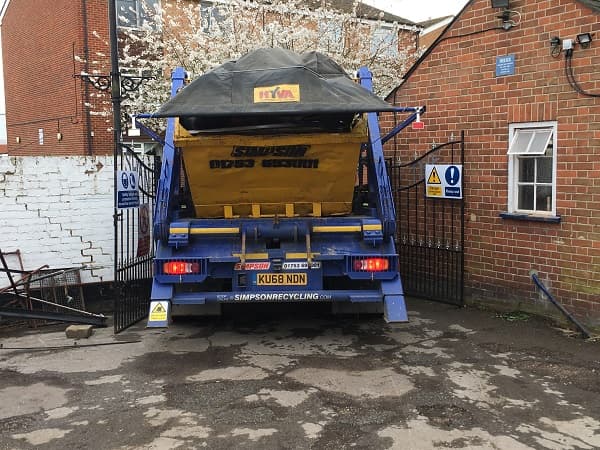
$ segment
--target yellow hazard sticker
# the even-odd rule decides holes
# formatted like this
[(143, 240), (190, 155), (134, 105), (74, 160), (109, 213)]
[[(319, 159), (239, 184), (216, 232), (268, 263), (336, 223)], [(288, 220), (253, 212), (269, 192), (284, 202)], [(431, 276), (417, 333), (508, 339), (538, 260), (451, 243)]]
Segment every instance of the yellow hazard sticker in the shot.
[(427, 184), (441, 184), (441, 180), (435, 166), (433, 166), (433, 168), (431, 171), (427, 181)]
[(254, 103), (270, 103), (293, 102), (300, 102), (300, 88), (298, 84), (282, 84), (273, 86), (255, 87), (254, 90)]
[(149, 320), (152, 322), (153, 321), (161, 322), (163, 321), (167, 321), (167, 306), (164, 305), (163, 302), (156, 302), (156, 305), (151, 309), (150, 316)]
[(427, 186), (426, 196), (430, 197), (442, 197), (442, 190), (441, 186)]

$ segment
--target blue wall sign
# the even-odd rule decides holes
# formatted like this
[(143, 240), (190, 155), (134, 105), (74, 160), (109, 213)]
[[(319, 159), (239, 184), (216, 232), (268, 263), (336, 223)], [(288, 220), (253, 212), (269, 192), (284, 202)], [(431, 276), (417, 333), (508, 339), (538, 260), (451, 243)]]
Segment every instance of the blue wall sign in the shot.
[(515, 74), (515, 54), (500, 56), (496, 57), (496, 77), (500, 77), (504, 76), (513, 75)]
[(117, 208), (121, 209), (136, 208), (140, 206), (139, 189), (138, 183), (139, 177), (138, 173), (135, 171), (117, 171)]

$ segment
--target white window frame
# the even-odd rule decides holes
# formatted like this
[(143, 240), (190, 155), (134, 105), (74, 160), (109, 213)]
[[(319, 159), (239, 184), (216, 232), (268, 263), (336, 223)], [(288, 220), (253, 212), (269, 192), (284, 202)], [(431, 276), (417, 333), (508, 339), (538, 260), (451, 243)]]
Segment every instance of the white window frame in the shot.
[[(380, 24), (372, 30), (370, 46), (371, 53), (374, 54), (380, 50), (382, 45), (384, 46), (382, 51), (378, 54), (388, 57), (397, 57), (399, 54), (399, 32), (397, 28), (390, 25)], [(387, 42), (389, 37), (391, 37), (391, 42)]]
[(201, 28), (203, 33), (209, 34), (214, 30), (215, 26), (218, 26), (222, 32), (226, 32), (227, 22), (226, 14), (219, 8), (223, 6), (223, 2), (212, 0), (201, 0), (199, 3), (200, 12)]
[[(508, 209), (509, 213), (525, 214), (543, 216), (556, 216), (557, 156), (557, 121), (547, 121), (545, 122), (539, 122), (517, 123), (509, 124), (508, 174)], [(518, 208), (519, 161), (523, 158), (538, 158), (544, 155), (537, 152), (516, 152), (512, 147), (513, 141), (519, 130), (532, 130), (534, 129), (551, 129), (552, 133), (549, 144), (552, 143), (552, 205), (550, 211), (536, 210), (523, 210)], [(535, 188), (538, 184), (536, 180), (537, 172), (534, 175), (534, 209), (536, 200), (535, 192)]]
[[(144, 4), (148, 4), (148, 6), (152, 7), (151, 3), (156, 3), (156, 8), (160, 8), (161, 4), (161, 0), (135, 0), (135, 11), (131, 11), (136, 15), (136, 23), (126, 24), (122, 24), (120, 18), (122, 16), (122, 12), (118, 0), (109, 0), (112, 1), (116, 1), (117, 27), (122, 28), (141, 29), (143, 26), (143, 17), (144, 19), (143, 10)], [(157, 23), (155, 24), (151, 24), (153, 29), (157, 30), (160, 29), (161, 23)]]
[(319, 40), (322, 46), (328, 49), (342, 48), (344, 43), (344, 28), (343, 24), (335, 21), (335, 19), (325, 18), (319, 22)]

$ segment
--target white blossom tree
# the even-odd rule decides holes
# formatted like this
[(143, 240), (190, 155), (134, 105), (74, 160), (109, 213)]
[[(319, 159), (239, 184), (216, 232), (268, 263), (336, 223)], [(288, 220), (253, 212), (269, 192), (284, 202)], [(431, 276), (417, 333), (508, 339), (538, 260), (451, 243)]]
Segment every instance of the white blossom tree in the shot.
[(403, 48), (397, 44), (400, 30), (410, 33), (417, 32), (416, 28), (407, 30), (405, 25), (361, 18), (357, 16), (357, 1), (352, 12), (344, 13), (334, 10), (319, 1), (319, 8), (309, 8), (306, 1), (290, 0), (273, 0), (265, 3), (242, 0), (225, 0), (213, 3), (184, 0), (162, 0), (159, 8), (156, 1), (145, 8), (143, 24), (129, 27), (127, 14), (119, 15), (120, 57), (121, 67), (155, 77), (143, 82), (139, 90), (128, 95), (123, 104), (126, 111), (131, 114), (154, 111), (168, 99), (170, 91), (169, 75), (174, 66), (182, 66), (194, 78), (227, 61), (236, 59), (254, 49), (266, 47), (282, 47), (299, 53), (315, 50), (330, 56), (350, 74), (366, 64), (373, 73), (375, 89), (378, 94), (385, 94), (400, 83), (402, 76), (417, 56), (414, 46)]

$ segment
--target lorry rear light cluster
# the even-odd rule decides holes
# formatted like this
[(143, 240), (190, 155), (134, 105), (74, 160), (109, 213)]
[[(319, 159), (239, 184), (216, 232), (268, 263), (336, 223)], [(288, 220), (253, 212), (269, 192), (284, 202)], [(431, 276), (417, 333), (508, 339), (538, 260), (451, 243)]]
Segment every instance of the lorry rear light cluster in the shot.
[(367, 258), (365, 259), (358, 259), (354, 260), (354, 271), (359, 272), (380, 272), (389, 270), (389, 260), (386, 258)]
[(174, 275), (195, 274), (200, 273), (200, 264), (196, 262), (176, 261), (170, 261), (163, 264), (163, 273), (167, 275)]

